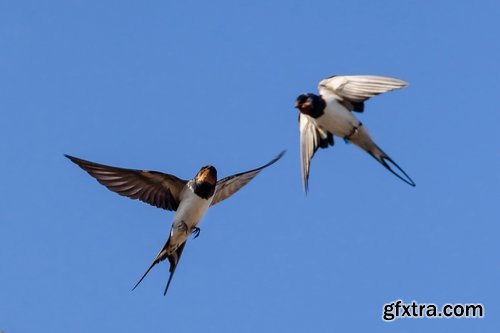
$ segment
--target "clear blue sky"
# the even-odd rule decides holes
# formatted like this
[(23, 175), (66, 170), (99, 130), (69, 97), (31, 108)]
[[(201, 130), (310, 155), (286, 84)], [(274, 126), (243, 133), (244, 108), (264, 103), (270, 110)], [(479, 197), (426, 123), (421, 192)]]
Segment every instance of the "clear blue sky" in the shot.
[[(499, 281), (500, 171), (498, 97), (500, 89), (500, 2), (414, 1), (175, 1), (18, 1), (0, 1), (0, 141), (2, 185), (0, 220), (0, 329), (7, 333), (126, 332), (497, 332), (500, 326)], [(182, 178), (191, 178), (203, 164), (214, 164), (221, 177), (262, 165), (284, 148), (289, 151), (281, 161), (265, 171), (232, 198), (210, 209), (201, 224), (201, 236), (187, 245), (167, 297), (161, 296), (167, 277), (168, 263), (159, 264), (134, 292), (129, 291), (165, 242), (174, 214), (113, 194), (63, 157), (63, 152), (110, 165), (170, 172)], [(320, 151), (313, 160), (308, 197), (301, 191), (296, 96), (304, 92), (315, 92), (318, 80), (333, 74), (376, 74), (393, 76), (409, 81), (410, 87), (372, 99), (360, 117), (375, 139), (417, 182), (416, 189), (404, 184), (360, 150), (339, 140), (334, 148)], [(403, 319), (390, 323), (381, 321), (382, 305), (397, 299), (427, 303), (483, 303), (487, 310), (485, 319)]]

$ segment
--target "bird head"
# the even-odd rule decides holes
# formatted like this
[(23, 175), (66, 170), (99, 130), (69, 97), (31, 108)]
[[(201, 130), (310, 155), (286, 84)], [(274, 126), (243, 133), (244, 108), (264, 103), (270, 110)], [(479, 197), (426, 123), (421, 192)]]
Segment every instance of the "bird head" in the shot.
[(216, 168), (210, 165), (206, 166), (203, 166), (197, 174), (195, 178), (197, 184), (198, 183), (207, 183), (211, 185), (215, 186), (217, 181), (217, 172)]
[(300, 113), (316, 118), (320, 117), (324, 112), (325, 106), (326, 108), (326, 103), (324, 99), (323, 99), (321, 95), (317, 95), (310, 93), (306, 94), (303, 94), (297, 97), (295, 107), (299, 109)]
[(295, 107), (299, 109), (301, 113), (305, 114), (309, 114), (312, 109), (313, 109), (314, 105), (314, 101), (313, 94), (302, 94), (298, 96), (296, 100)]

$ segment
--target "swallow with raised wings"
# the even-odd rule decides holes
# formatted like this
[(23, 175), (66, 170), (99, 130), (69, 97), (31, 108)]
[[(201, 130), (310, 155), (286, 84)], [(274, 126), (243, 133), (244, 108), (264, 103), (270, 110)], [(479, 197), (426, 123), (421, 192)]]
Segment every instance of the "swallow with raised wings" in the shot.
[(308, 180), (311, 160), (318, 148), (327, 148), (334, 145), (334, 136), (342, 138), (347, 142), (351, 142), (367, 152), (392, 173), (411, 186), (416, 186), (413, 181), (400, 166), (389, 157), (373, 140), (366, 129), (352, 112), (364, 112), (364, 102), (372, 97), (385, 92), (406, 87), (408, 83), (395, 78), (367, 75), (355, 75), (351, 76), (333, 76), (323, 80), (318, 85), (319, 95), (309, 93), (298, 96), (295, 107), (299, 109), (300, 147), (302, 179), (305, 192), (308, 192)]
[(217, 180), (217, 169), (211, 165), (202, 167), (192, 180), (184, 180), (172, 175), (155, 171), (147, 171), (121, 168), (95, 163), (71, 156), (64, 155), (87, 172), (99, 182), (110, 190), (120, 195), (139, 200), (157, 207), (176, 212), (174, 218), (168, 239), (161, 249), (151, 265), (137, 283), (132, 290), (138, 286), (153, 267), (160, 262), (166, 259), (170, 262), (169, 277), (164, 292), (166, 294), (185, 246), (188, 236), (193, 233), (195, 238), (199, 235), (200, 230), (197, 226), (209, 207), (214, 205), (228, 198), (249, 182), (262, 170), (278, 161), (285, 154), (285, 150), (267, 164), (252, 170), (236, 174)]

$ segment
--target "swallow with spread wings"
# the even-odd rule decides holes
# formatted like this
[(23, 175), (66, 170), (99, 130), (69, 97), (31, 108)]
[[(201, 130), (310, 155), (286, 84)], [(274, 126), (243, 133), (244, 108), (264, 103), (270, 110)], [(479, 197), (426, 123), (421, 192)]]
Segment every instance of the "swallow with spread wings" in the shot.
[(267, 164), (252, 170), (236, 174), (217, 180), (217, 169), (210, 165), (202, 167), (192, 180), (183, 180), (173, 175), (154, 171), (147, 171), (114, 167), (88, 161), (72, 156), (64, 155), (92, 176), (101, 184), (120, 195), (139, 200), (157, 207), (176, 212), (174, 218), (168, 239), (161, 249), (151, 265), (134, 287), (133, 290), (138, 286), (153, 267), (160, 262), (166, 259), (170, 262), (169, 277), (164, 292), (166, 294), (187, 241), (189, 235), (194, 234), (196, 239), (200, 231), (198, 225), (208, 208), (228, 198), (253, 179), (260, 171), (276, 162), (284, 155), (285, 150)]

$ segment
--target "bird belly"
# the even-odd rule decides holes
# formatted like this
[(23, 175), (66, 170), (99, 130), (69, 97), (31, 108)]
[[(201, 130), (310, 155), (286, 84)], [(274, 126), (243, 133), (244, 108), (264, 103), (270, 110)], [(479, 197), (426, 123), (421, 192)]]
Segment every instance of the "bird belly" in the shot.
[(358, 127), (360, 123), (349, 110), (347, 110), (344, 106), (334, 99), (330, 100), (332, 101), (327, 101), (327, 106), (324, 111), (324, 114), (318, 118), (316, 120), (317, 125), (326, 130), (330, 132), (334, 135), (343, 138), (349, 135), (352, 131), (354, 127)]
[(201, 198), (189, 189), (186, 189), (175, 215), (170, 234), (170, 243), (172, 247), (176, 248), (184, 242), (198, 224), (206, 212), (211, 202), (213, 197), (206, 199)]

